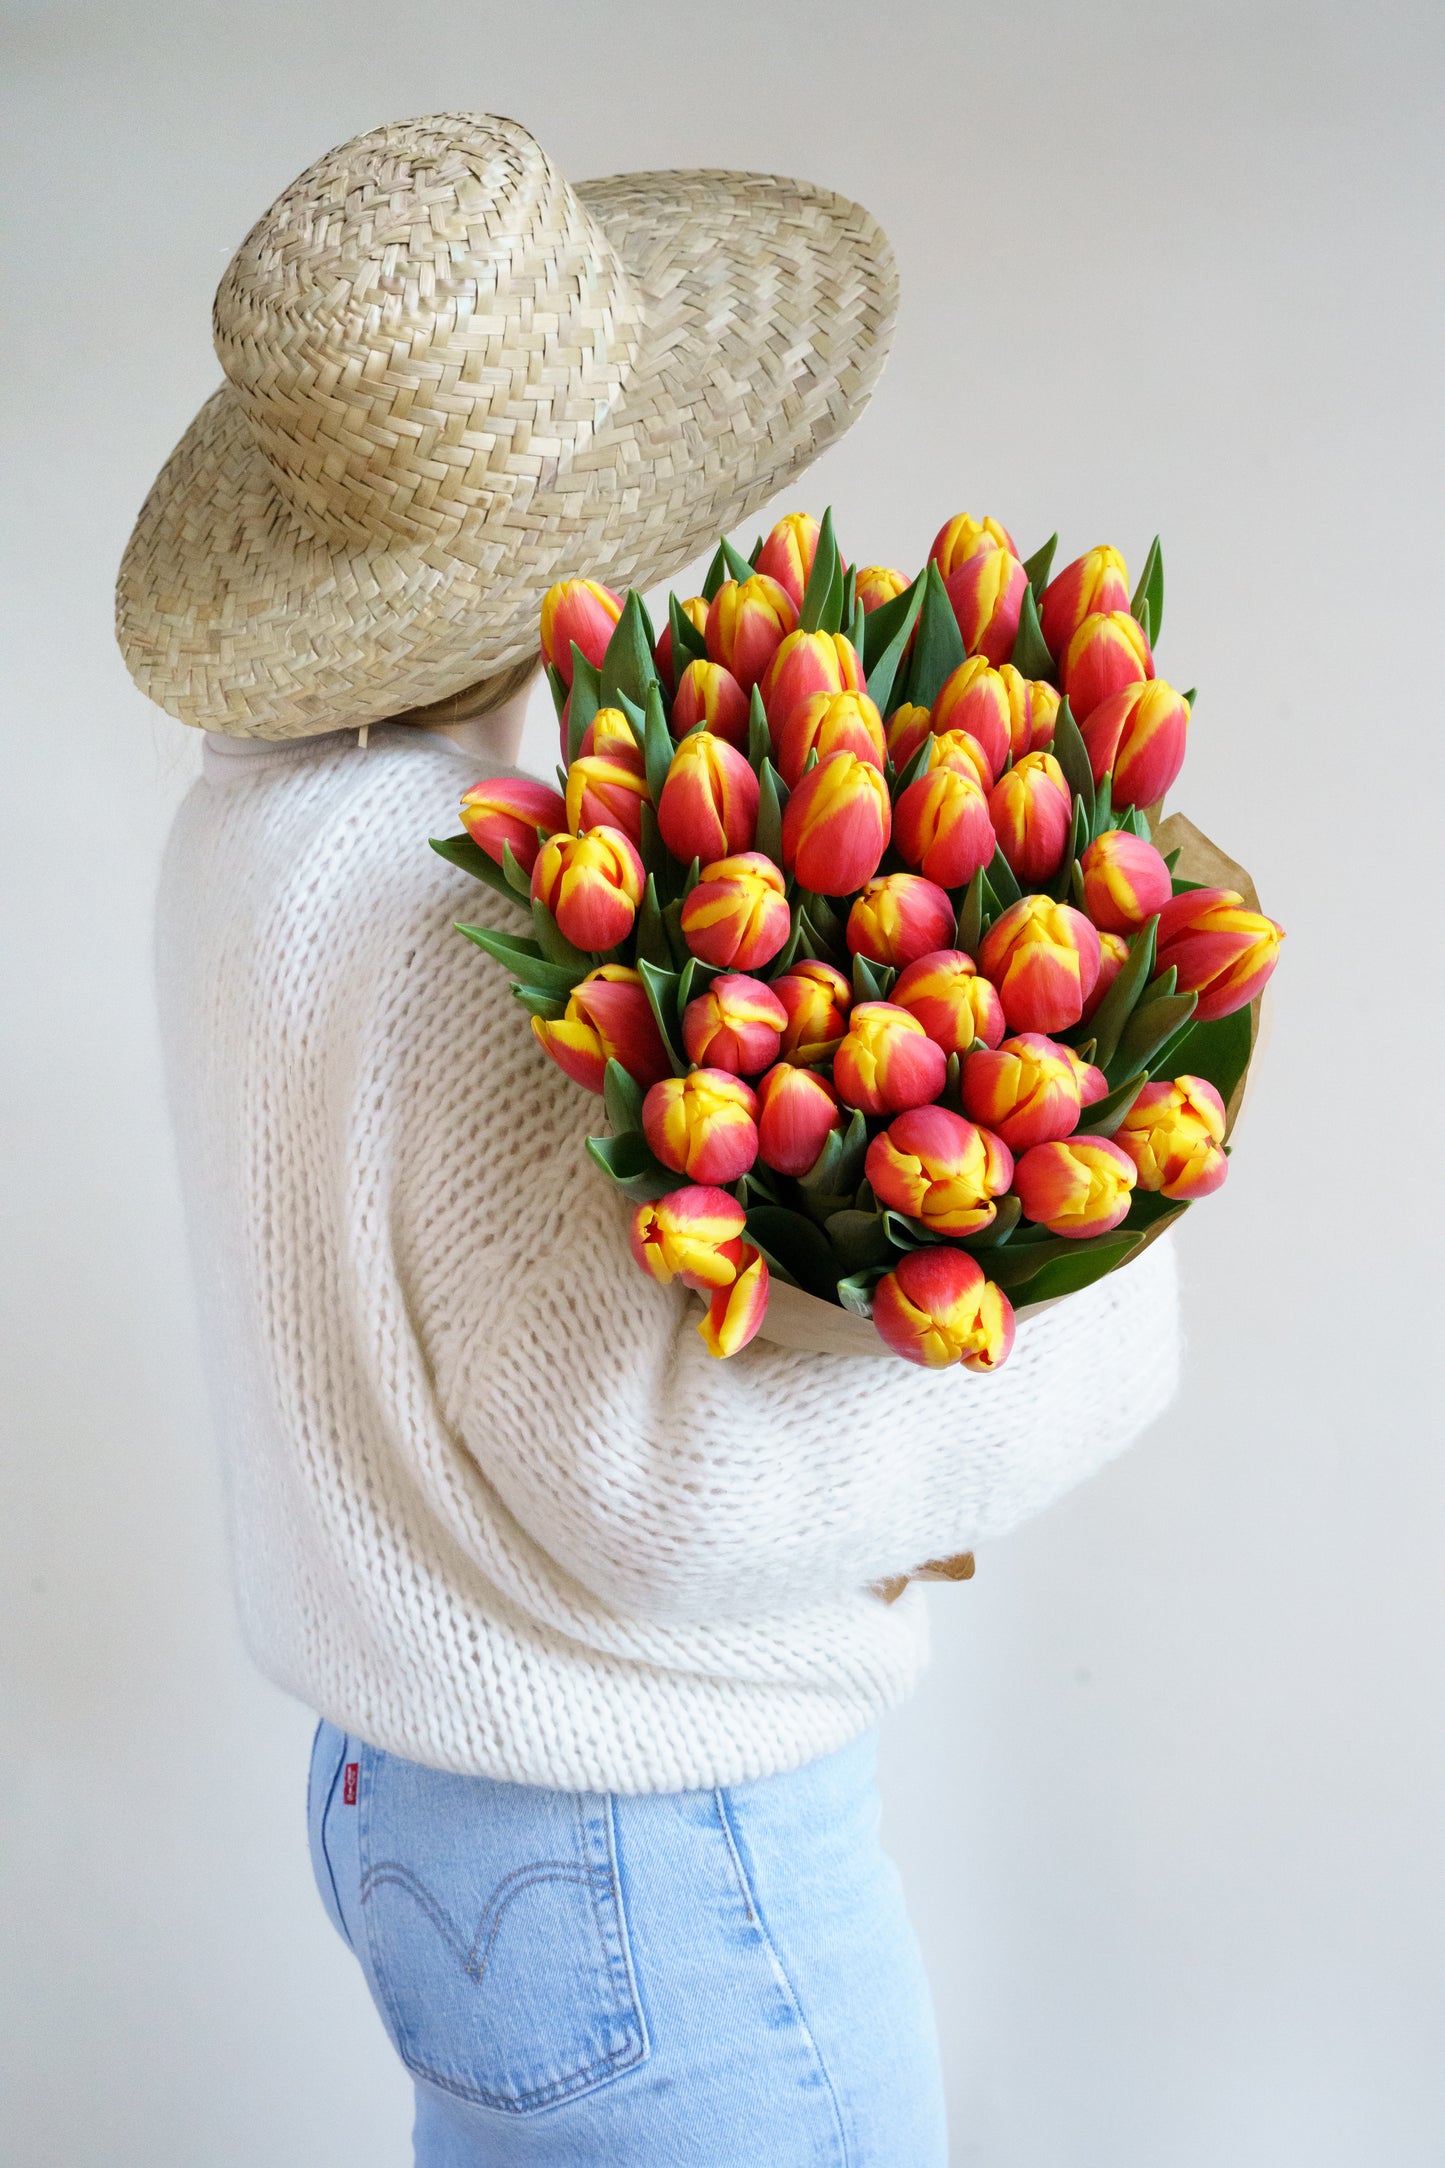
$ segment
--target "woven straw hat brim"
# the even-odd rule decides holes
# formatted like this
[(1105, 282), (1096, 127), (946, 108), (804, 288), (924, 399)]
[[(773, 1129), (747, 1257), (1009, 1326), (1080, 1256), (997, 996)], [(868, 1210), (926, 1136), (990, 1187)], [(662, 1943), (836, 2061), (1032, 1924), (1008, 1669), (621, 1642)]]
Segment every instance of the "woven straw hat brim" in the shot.
[(884, 366), (896, 308), (896, 274), (886, 237), (860, 205), (793, 179), (703, 170), (620, 175), (575, 186), (574, 195), (617, 251), (641, 299), (637, 347), (617, 398), (573, 459), (512, 508), (502, 532), (458, 530), (439, 541), (365, 546), (308, 530), (281, 491), (238, 392), (227, 382), (204, 406), (153, 486), (124, 557), (117, 588), (117, 637), (142, 691), (182, 722), (241, 737), (290, 738), (381, 719), (455, 694), (535, 654), (540, 600), (554, 580), (577, 575), (642, 588), (667, 578), (775, 493), (857, 418)]

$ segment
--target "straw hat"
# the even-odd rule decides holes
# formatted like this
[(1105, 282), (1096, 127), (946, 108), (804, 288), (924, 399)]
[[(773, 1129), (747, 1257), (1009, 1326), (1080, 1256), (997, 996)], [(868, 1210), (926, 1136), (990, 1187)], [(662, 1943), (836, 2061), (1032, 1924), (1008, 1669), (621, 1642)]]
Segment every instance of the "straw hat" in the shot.
[(896, 305), (896, 275), (885, 235), (860, 206), (796, 180), (720, 171), (637, 173), (569, 186), (522, 126), (494, 115), (445, 114), (383, 126), (336, 149), (303, 173), (250, 232), (219, 285), (214, 338), (227, 380), (201, 410), (154, 485), (125, 553), (117, 588), (117, 637), (138, 686), (182, 722), (243, 737), (289, 738), (379, 719), (476, 690), (501, 698), (532, 667), (541, 597), (556, 578), (581, 575), (642, 588), (671, 574), (777, 490), (848, 425), (866, 402), (886, 356)]

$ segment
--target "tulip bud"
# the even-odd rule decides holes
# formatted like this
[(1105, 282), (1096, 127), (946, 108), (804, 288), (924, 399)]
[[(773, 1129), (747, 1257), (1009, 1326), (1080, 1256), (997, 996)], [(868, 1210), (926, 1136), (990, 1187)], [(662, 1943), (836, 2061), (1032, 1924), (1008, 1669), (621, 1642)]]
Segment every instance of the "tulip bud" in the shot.
[(817, 693), (793, 704), (776, 739), (778, 770), (790, 790), (795, 788), (803, 775), (809, 755), (816, 750), (820, 760), (830, 753), (845, 750), (883, 770), (887, 760), (887, 746), (879, 710), (866, 693), (850, 691), (835, 694)]
[(1005, 911), (985, 935), (979, 951), (979, 966), (997, 987), (1010, 1030), (1052, 1033), (1077, 1023), (1100, 969), (1100, 936), (1086, 917), (1076, 910), (1042, 895), (1027, 895)]
[(673, 736), (680, 739), (701, 723), (704, 728), (746, 753), (749, 739), (750, 711), (749, 697), (724, 665), (696, 659), (685, 668), (672, 706), (671, 727)]
[(937, 1100), (946, 1079), (947, 1058), (913, 1014), (886, 1001), (857, 1003), (850, 1013), (848, 1030), (834, 1058), (833, 1082), (845, 1104), (873, 1115), (894, 1114)]
[(837, 1097), (831, 1085), (814, 1071), (782, 1061), (769, 1070), (758, 1085), (760, 1157), (764, 1165), (781, 1174), (799, 1178), (813, 1168), (830, 1134), (841, 1125)]
[(906, 864), (947, 890), (966, 885), (980, 868), (989, 864), (995, 852), (995, 836), (984, 792), (974, 773), (962, 773), (952, 766), (932, 766), (905, 788), (894, 809), (894, 841)]
[(778, 646), (759, 686), (774, 744), (780, 743), (782, 730), (794, 705), (814, 694), (866, 690), (862, 661), (845, 635), (793, 630)]
[(722, 969), (733, 968), (745, 973), (755, 971), (772, 959), (790, 937), (791, 921), (783, 875), (763, 853), (750, 852), (722, 858), (703, 867), (700, 881), (683, 900), (680, 927), (689, 949), (699, 960)]
[(709, 658), (727, 667), (746, 694), (763, 675), (784, 637), (795, 628), (797, 611), (786, 591), (774, 580), (756, 574), (744, 582), (726, 581), (718, 590), (709, 608), (705, 634)]
[(583, 734), (579, 748), (579, 757), (605, 755), (643, 772), (645, 757), (629, 722), (621, 710), (610, 707), (598, 708)]
[(900, 969), (925, 954), (938, 951), (953, 935), (956, 922), (954, 907), (945, 890), (933, 880), (914, 873), (898, 873), (873, 878), (854, 901), (847, 922), (846, 936), (850, 953)]
[[(659, 675), (664, 685), (672, 689), (677, 683), (674, 662), (671, 623), (669, 618), (656, 643), (655, 660)], [(696, 631), (704, 636), (709, 605), (705, 597), (699, 595), (680, 601), (679, 606), (683, 615)]]
[(642, 807), (650, 802), (642, 759), (634, 744), (629, 753), (596, 753), (578, 758), (567, 770), (566, 826), (575, 834), (603, 826), (621, 830), (634, 845), (641, 845)]
[(996, 1050), (969, 1054), (963, 1062), (961, 1083), (964, 1106), (971, 1117), (998, 1135), (1014, 1151), (1023, 1152), (1034, 1145), (1066, 1137), (1076, 1128), (1081, 1110), (1080, 1070), (1071, 1050), (1038, 1033), (1026, 1033), (1004, 1040)]
[(1013, 1155), (998, 1137), (942, 1107), (929, 1104), (904, 1113), (872, 1140), (866, 1155), (865, 1174), (879, 1204), (917, 1219), (933, 1233), (960, 1238), (982, 1231), (996, 1218), (995, 1198), (1007, 1191), (1013, 1175)]
[(834, 967), (820, 960), (801, 960), (773, 982), (771, 989), (783, 1004), (787, 1016), (780, 1052), (787, 1061), (808, 1066), (831, 1058), (846, 1032), (848, 1015), (854, 999), (850, 981)]
[(1273, 920), (1246, 907), (1238, 893), (1225, 887), (1183, 891), (1164, 906), (1159, 918), (1156, 955), (1158, 972), (1176, 969), (1179, 993), (1198, 991), (1195, 1021), (1212, 1022), (1248, 1004), (1258, 995), (1275, 968), (1284, 930)]
[(1136, 1176), (1133, 1160), (1113, 1139), (1084, 1135), (1032, 1147), (1017, 1163), (1013, 1182), (1024, 1216), (1059, 1236), (1083, 1239), (1109, 1232), (1127, 1217)]
[(932, 708), (932, 728), (937, 733), (964, 731), (981, 747), (989, 767), (987, 788), (1001, 771), (1010, 753), (1011, 723), (1008, 687), (1000, 672), (982, 655), (973, 655), (951, 673), (942, 686)]
[(1153, 659), (1141, 626), (1126, 609), (1087, 615), (1067, 643), (1060, 666), (1060, 685), (1080, 726), (1104, 700), (1128, 686), (1154, 677)]
[(1049, 752), (1029, 753), (1001, 778), (988, 797), (987, 807), (1000, 850), (1020, 883), (1027, 886), (1051, 880), (1060, 870), (1071, 833), (1073, 816), (1073, 800), (1059, 764)]
[(737, 973), (723, 973), (702, 994), (687, 1003), (682, 1020), (683, 1044), (690, 1062), (742, 1076), (755, 1076), (778, 1060), (789, 1015), (778, 992), (760, 979)]
[(995, 550), (973, 555), (944, 582), (968, 654), (984, 656), (991, 664), (999, 664), (1011, 654), (1019, 626), (1023, 597), (1029, 583), (1021, 562), (1007, 551)]
[(951, 574), (976, 555), (992, 551), (1004, 552), (1016, 556), (1017, 552), (1011, 536), (1000, 523), (990, 517), (978, 522), (968, 515), (962, 514), (953, 517), (940, 529), (929, 551), (929, 559), (937, 565), (945, 583)]
[(877, 869), (891, 834), (891, 808), (886, 779), (877, 767), (848, 751), (832, 753), (800, 779), (783, 812), (782, 837), (785, 868), (808, 890), (831, 896), (843, 896), (861, 888)]
[(616, 1059), (644, 1092), (672, 1070), (640, 973), (630, 967), (609, 963), (593, 971), (573, 989), (561, 1020), (531, 1019), (532, 1029), (543, 1049), (573, 1081), (596, 1093), (602, 1094), (608, 1059)]
[(555, 834), (541, 846), (532, 872), (531, 895), (550, 909), (564, 937), (578, 948), (596, 953), (614, 947), (631, 931), (645, 887), (645, 872), (635, 846), (621, 830), (603, 824), (582, 834)]
[(891, 1000), (914, 1015), (946, 1055), (966, 1056), (976, 1039), (996, 1047), (1003, 1038), (1007, 1027), (997, 991), (989, 980), (978, 973), (972, 959), (958, 949), (943, 949), (921, 956), (903, 970), (892, 988)]
[(1222, 1185), (1229, 1169), (1223, 1146), (1227, 1111), (1218, 1090), (1205, 1079), (1184, 1075), (1170, 1082), (1162, 1080), (1146, 1084), (1120, 1123), (1114, 1139), (1133, 1161), (1139, 1188), (1186, 1202), (1209, 1194)]
[(1097, 928), (1117, 933), (1130, 933), (1163, 908), (1173, 895), (1170, 870), (1156, 847), (1126, 830), (1107, 830), (1087, 846), (1079, 861), (1086, 910)]
[(892, 568), (881, 566), (867, 566), (858, 569), (855, 576), (855, 596), (867, 615), (898, 597), (911, 583), (903, 574)]
[(1065, 1051), (1069, 1054), (1080, 1090), (1081, 1107), (1085, 1109), (1109, 1096), (1109, 1084), (1104, 1072), (1095, 1065), (1084, 1062), (1074, 1050), (1066, 1047)]
[(920, 1366), (939, 1369), (960, 1362), (970, 1371), (994, 1371), (1006, 1360), (1014, 1341), (1015, 1317), (1008, 1299), (966, 1251), (935, 1244), (911, 1251), (880, 1281), (874, 1293), (873, 1323), (892, 1352)]
[(1100, 935), (1100, 969), (1092, 990), (1085, 1003), (1081, 1021), (1088, 1022), (1096, 1012), (1129, 954), (1129, 945), (1123, 936), (1104, 930)]
[(889, 758), (896, 772), (902, 772), (930, 732), (931, 718), (929, 709), (910, 703), (902, 703), (884, 725)]
[(1061, 695), (1048, 681), (1027, 679), (1010, 663), (1004, 663), (998, 670), (1008, 696), (1010, 749), (1016, 762), (1030, 752), (1046, 749), (1052, 744)]
[(755, 572), (772, 578), (787, 592), (796, 609), (800, 609), (816, 554), (820, 533), (819, 523), (808, 514), (787, 514), (775, 524), (766, 539), (756, 561)]
[(724, 1185), (736, 1182), (753, 1164), (758, 1152), (757, 1099), (751, 1088), (736, 1076), (720, 1069), (695, 1068), (683, 1077), (669, 1076), (652, 1085), (642, 1104), (642, 1128), (649, 1147), (664, 1166), (698, 1183)]
[(495, 863), (502, 864), (504, 845), (509, 845), (519, 865), (530, 874), (539, 849), (538, 828), (551, 833), (568, 826), (565, 803), (556, 791), (531, 778), (502, 776), (477, 785), (461, 798), (461, 818), (466, 832)]
[(986, 799), (993, 784), (993, 771), (982, 744), (966, 730), (952, 729), (933, 733), (925, 771), (950, 770), (975, 781)]
[(630, 1228), (630, 1246), (635, 1263), (664, 1286), (677, 1278), (687, 1287), (706, 1292), (731, 1287), (745, 1265), (744, 1210), (724, 1188), (712, 1186), (685, 1186), (635, 1207)]
[(1062, 569), (1046, 586), (1040, 604), (1040, 623), (1045, 643), (1053, 656), (1061, 655), (1084, 619), (1089, 615), (1128, 611), (1130, 602), (1125, 561), (1115, 548), (1098, 545)]
[(573, 579), (555, 583), (543, 598), (540, 616), (540, 643), (544, 659), (569, 689), (573, 680), (572, 647), (576, 646), (594, 667), (600, 668), (613, 632), (623, 610), (623, 600), (609, 589), (591, 580)]
[(751, 1244), (743, 1244), (737, 1274), (730, 1287), (716, 1291), (696, 1329), (711, 1354), (722, 1359), (736, 1353), (756, 1336), (766, 1318), (769, 1296), (769, 1269), (760, 1252)]
[(1130, 684), (1101, 701), (1085, 719), (1081, 731), (1097, 783), (1112, 770), (1112, 800), (1115, 806), (1153, 805), (1175, 782), (1184, 762), (1190, 711), (1189, 703), (1162, 679)]
[(753, 843), (759, 803), (759, 780), (744, 755), (723, 739), (703, 730), (683, 738), (672, 758), (657, 807), (658, 829), (670, 854), (685, 866), (697, 858), (704, 863), (749, 850)]

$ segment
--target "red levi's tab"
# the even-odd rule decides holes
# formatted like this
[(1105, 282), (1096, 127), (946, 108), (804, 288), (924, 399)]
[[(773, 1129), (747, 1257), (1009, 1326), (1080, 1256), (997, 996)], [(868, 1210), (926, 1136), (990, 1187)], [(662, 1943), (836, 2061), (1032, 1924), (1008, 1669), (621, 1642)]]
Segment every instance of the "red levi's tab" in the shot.
[(359, 1767), (358, 1762), (347, 1762), (344, 1769), (343, 1792), (343, 1804), (350, 1806), (357, 1804)]

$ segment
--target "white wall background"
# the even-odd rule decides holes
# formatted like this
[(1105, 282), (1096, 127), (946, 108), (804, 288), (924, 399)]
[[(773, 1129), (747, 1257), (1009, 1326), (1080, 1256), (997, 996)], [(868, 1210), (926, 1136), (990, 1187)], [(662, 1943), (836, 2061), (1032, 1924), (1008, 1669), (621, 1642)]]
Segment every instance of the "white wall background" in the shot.
[(906, 294), (894, 358), (874, 407), (798, 496), (836, 505), (847, 549), (912, 566), (947, 513), (1002, 514), (1028, 548), (1058, 524), (1068, 553), (1108, 537), (1137, 562), (1157, 525), (1167, 545), (1166, 674), (1202, 689), (1184, 802), (1243, 861), (1288, 929), (1275, 1034), (1224, 1193), (1183, 1231), (1191, 1360), (1182, 1400), (1148, 1445), (933, 1599), (938, 1653), (926, 1691), (886, 1729), (887, 1809), (940, 2001), (959, 2168), (1428, 2168), (1445, 2158), (1441, 1533), (1445, 1454), (1439, 1404), (1441, 95), (1445, 18), (1431, 0), (1317, 6), (1189, 0), (808, 6), (343, 0), (150, 0), (143, 6), (11, 3), (2, 154), (13, 172), (1, 425), (7, 441), (1, 963), (5, 1028), (4, 2037), (0, 2157), (17, 2168), (389, 2168), (407, 2158), (408, 2101), (353, 1968), (312, 1896), (301, 1819), (308, 1718), (252, 1675), (236, 1646), (151, 1009), (147, 940), (157, 853), (197, 745), (132, 691), (109, 639), (109, 583), (152, 473), (217, 375), (207, 333), (211, 289), (252, 218), (323, 148), (387, 117), (462, 106), (520, 116), (573, 174), (694, 162), (798, 171), (865, 199), (896, 238)]

